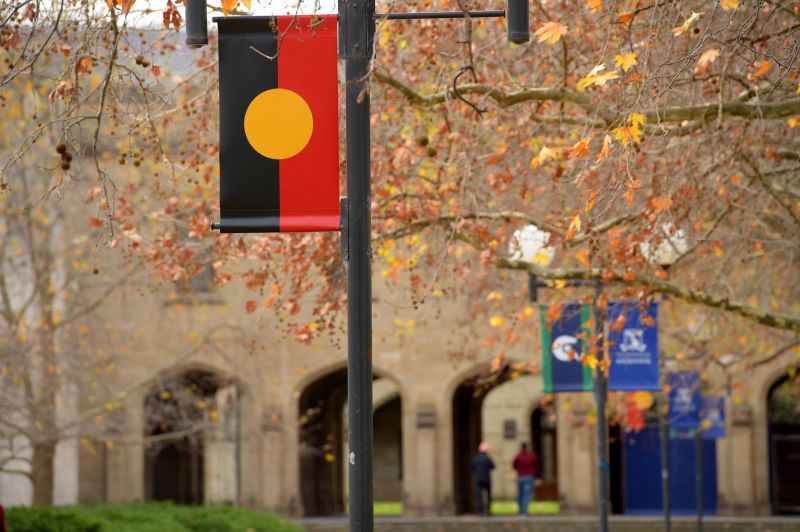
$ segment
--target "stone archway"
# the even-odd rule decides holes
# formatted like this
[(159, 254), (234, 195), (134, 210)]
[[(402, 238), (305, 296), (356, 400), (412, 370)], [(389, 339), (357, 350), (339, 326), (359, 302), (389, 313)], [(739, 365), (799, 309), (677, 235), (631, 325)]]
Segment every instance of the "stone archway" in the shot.
[(800, 514), (800, 373), (795, 369), (780, 377), (770, 388), (767, 395), (769, 474), (769, 492), (773, 513), (782, 514)]
[[(298, 406), (299, 424), (298, 430), (299, 446), (299, 488), (303, 516), (327, 516), (344, 514), (347, 491), (347, 473), (345, 455), (347, 440), (346, 426), (347, 420), (347, 367), (342, 367), (313, 380), (301, 390)], [(399, 387), (394, 379), (384, 377), (376, 371), (373, 387), (373, 423), (374, 435), (373, 446), (375, 483), (374, 494), (376, 502), (402, 502), (402, 401)]]
[(487, 364), (467, 374), (455, 388), (452, 395), (451, 416), (453, 499), (455, 514), (466, 514), (475, 512), (475, 490), (469, 466), (470, 459), (482, 440), (489, 441), (494, 451), (490, 451), (497, 467), (493, 473), (492, 498), (514, 500), (516, 496), (516, 476), (510, 466), (521, 442), (527, 442), (531, 435), (530, 424), (530, 406), (532, 399), (540, 394), (542, 388), (531, 387), (530, 393), (512, 394), (497, 401), (486, 401), (489, 395), (495, 396), (495, 390), (518, 376), (509, 362), (494, 370)]
[(234, 381), (207, 370), (190, 369), (171, 377), (159, 380), (146, 396), (144, 404), (145, 500), (170, 501), (180, 504), (235, 503), (238, 499), (238, 457), (239, 390)]

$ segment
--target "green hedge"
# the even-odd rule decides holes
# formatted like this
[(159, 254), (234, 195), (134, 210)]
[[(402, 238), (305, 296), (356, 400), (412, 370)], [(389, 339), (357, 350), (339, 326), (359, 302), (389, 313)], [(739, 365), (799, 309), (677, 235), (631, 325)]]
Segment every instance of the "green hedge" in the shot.
[(75, 506), (51, 508), (16, 507), (7, 509), (8, 532), (199, 532), (300, 532), (299, 527), (277, 516), (231, 507), (180, 506), (167, 503), (137, 503), (124, 505)]

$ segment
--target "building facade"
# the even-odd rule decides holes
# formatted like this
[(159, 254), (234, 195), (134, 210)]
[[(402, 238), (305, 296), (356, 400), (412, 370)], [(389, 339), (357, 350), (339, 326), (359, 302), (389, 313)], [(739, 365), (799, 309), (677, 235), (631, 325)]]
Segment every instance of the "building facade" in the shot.
[[(234, 503), (296, 516), (343, 514), (346, 500), (346, 341), (342, 330), (305, 345), (285, 337), (280, 323), (270, 313), (247, 314), (242, 303), (249, 294), (228, 286), (223, 290), (181, 297), (164, 290), (143, 296), (131, 287), (121, 290), (102, 309), (103, 317), (125, 341), (126, 353), (109, 379), (122, 394), (101, 422), (110, 428), (105, 440), (69, 439), (59, 445), (56, 503), (107, 503), (167, 499), (185, 503)], [(518, 374), (512, 363), (537, 361), (540, 351), (536, 334), (498, 365), (480, 344), (459, 304), (441, 298), (412, 311), (396, 303), (398, 295), (378, 285), (374, 305), (374, 356), (375, 501), (401, 502), (405, 516), (465, 514), (473, 510), (473, 494), (467, 462), (481, 440), (488, 440), (498, 468), (494, 472), (495, 499), (514, 500), (516, 487), (510, 463), (521, 442), (528, 442), (541, 455), (543, 480), (536, 493), (538, 500), (559, 500), (561, 514), (595, 513), (597, 496), (594, 410), (592, 394), (543, 395), (541, 376)], [(770, 396), (798, 367), (798, 356), (790, 351), (769, 364), (753, 369), (740, 400), (728, 399), (727, 436), (714, 444), (716, 508), (718, 514), (766, 514), (796, 510), (800, 476), (787, 477), (785, 472), (798, 470), (798, 425), (771, 423)], [(612, 494), (616, 492), (615, 511), (627, 512), (624, 455), (614, 453), (614, 438), (625, 447), (625, 433), (612, 427)], [(30, 489), (23, 478), (1, 475), (0, 498), (10, 504), (28, 502)], [(182, 389), (197, 411), (191, 415), (166, 411)], [(722, 383), (726, 375), (713, 373), (706, 378)], [(184, 429), (185, 437), (173, 437)]]

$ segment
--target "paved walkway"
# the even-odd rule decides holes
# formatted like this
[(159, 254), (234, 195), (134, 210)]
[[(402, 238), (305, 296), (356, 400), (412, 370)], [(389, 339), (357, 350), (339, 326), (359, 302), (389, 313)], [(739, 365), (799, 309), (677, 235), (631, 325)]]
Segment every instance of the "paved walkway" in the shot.
[[(589, 532), (598, 530), (596, 518), (590, 517), (542, 516), (520, 517), (493, 517), (485, 518), (469, 516), (457, 517), (405, 518), (394, 517), (376, 518), (375, 531), (420, 532), (492, 532), (498, 531), (509, 532), (535, 531), (548, 532)], [(704, 532), (800, 532), (800, 515), (796, 518), (766, 517), (704, 517)], [(615, 516), (610, 519), (610, 532), (660, 532), (664, 530), (663, 519), (651, 517), (637, 517)], [(348, 532), (347, 520), (343, 518), (309, 518), (295, 521), (308, 532)], [(685, 532), (697, 530), (695, 518), (683, 517), (672, 517), (672, 530), (676, 532)]]

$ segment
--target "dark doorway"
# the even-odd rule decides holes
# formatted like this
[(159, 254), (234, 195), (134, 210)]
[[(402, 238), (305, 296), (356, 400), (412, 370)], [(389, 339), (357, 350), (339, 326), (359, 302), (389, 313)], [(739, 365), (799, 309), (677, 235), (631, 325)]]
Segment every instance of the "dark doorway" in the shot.
[(161, 380), (145, 399), (145, 500), (170, 501), (179, 504), (201, 504), (205, 502), (204, 476), (205, 472), (204, 450), (207, 443), (206, 434), (212, 426), (219, 430), (221, 424), (220, 419), (225, 419), (230, 412), (220, 411), (230, 409), (230, 403), (218, 404), (217, 397), (218, 391), (232, 384), (211, 373), (193, 369), (173, 378)]
[[(320, 378), (307, 386), (301, 394), (299, 402), (299, 432), (300, 490), (303, 515), (308, 516), (328, 516), (345, 515), (346, 437), (347, 372), (345, 367)], [(373, 442), (374, 500), (381, 502), (402, 502), (402, 421), (401, 399), (398, 394), (373, 412)]]
[(373, 422), (374, 440), (373, 444), (374, 466), (374, 501), (379, 502), (402, 502), (402, 470), (403, 466), (402, 443), (402, 420), (401, 401), (399, 395), (376, 409), (373, 414)]
[(466, 380), (454, 391), (452, 408), (453, 470), (453, 497), (456, 514), (475, 513), (475, 490), (469, 464), (471, 456), (476, 452), (482, 436), (482, 406), (487, 395), (491, 390), (509, 380), (512, 372), (508, 363), (493, 372), (487, 367), (485, 371)]
[(800, 514), (800, 376), (796, 370), (778, 380), (771, 388), (768, 395), (768, 426), (770, 473), (770, 493), (773, 512), (777, 514)]
[(347, 396), (347, 369), (341, 369), (319, 379), (308, 386), (301, 395), (299, 403), (299, 418), (300, 490), (304, 516), (314, 516), (344, 514), (343, 467), (343, 409)]
[(534, 409), (531, 415), (531, 447), (540, 459), (540, 478), (541, 482), (535, 489), (535, 501), (558, 501), (557, 437), (554, 407), (551, 403), (545, 406), (540, 406)]

